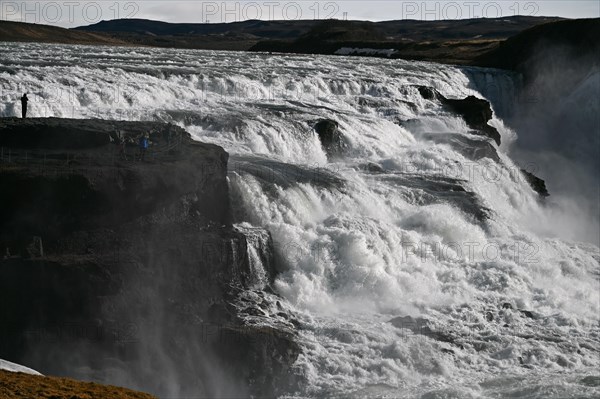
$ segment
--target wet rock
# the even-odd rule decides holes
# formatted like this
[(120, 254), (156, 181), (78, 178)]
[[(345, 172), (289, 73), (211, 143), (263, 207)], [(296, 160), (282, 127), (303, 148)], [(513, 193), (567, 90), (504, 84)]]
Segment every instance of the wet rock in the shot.
[(397, 328), (407, 329), (413, 332), (414, 334), (426, 336), (437, 341), (453, 344), (457, 344), (455, 338), (448, 334), (442, 331), (437, 331), (430, 328), (429, 323), (425, 318), (414, 318), (410, 316), (401, 316), (390, 320), (389, 322)]
[(533, 312), (526, 310), (519, 309), (519, 311), (523, 316), (531, 319), (535, 319)]
[(488, 322), (492, 322), (494, 319), (494, 317), (492, 313), (490, 312), (486, 312), (485, 317)]
[(330, 145), (334, 143), (336, 134), (337, 134), (339, 126), (337, 122), (329, 119), (321, 120), (315, 124), (314, 128), (318, 135), (324, 145)]
[(489, 158), (499, 163), (500, 159), (496, 147), (487, 140), (485, 139), (474, 138), (468, 137), (462, 134), (454, 133), (426, 133), (421, 135), (425, 140), (429, 140), (437, 143), (449, 145), (456, 151), (468, 159), (475, 161), (485, 158)]
[(487, 124), (493, 118), (493, 112), (490, 103), (486, 100), (480, 99), (473, 96), (469, 96), (464, 99), (452, 99), (442, 98), (441, 102), (453, 112), (461, 116), (465, 121), (469, 127), (494, 140), (498, 146), (501, 144), (501, 137), (497, 129)]
[(297, 378), (293, 372), (292, 367), (301, 350), (295, 339), (295, 334), (268, 327), (228, 327), (221, 331), (221, 343), (218, 348), (219, 357), (225, 360), (233, 372), (233, 376), (242, 381), (252, 381), (253, 391), (260, 397), (275, 397), (294, 390), (298, 383)]
[(385, 173), (385, 171), (381, 165), (374, 163), (370, 162), (368, 163), (359, 165), (360, 169), (372, 173)]
[(282, 318), (288, 320), (290, 317), (287, 313), (283, 312), (278, 312), (277, 315)]
[(405, 197), (407, 201), (421, 205), (447, 202), (460, 209), (466, 214), (472, 216), (477, 222), (484, 223), (490, 216), (492, 211), (485, 207), (476, 193), (466, 190), (462, 185), (465, 181), (443, 177), (425, 176), (405, 174), (395, 174), (382, 176), (388, 183), (396, 185), (401, 191), (405, 188), (420, 190), (420, 196), (415, 198), (413, 194), (409, 192)]
[(586, 376), (580, 380), (580, 383), (587, 386), (594, 387), (600, 387), (600, 376)]
[(399, 316), (388, 321), (393, 325), (398, 328), (404, 328), (414, 332), (418, 331), (427, 324), (427, 320), (422, 318), (414, 318), (410, 316)]
[(422, 97), (427, 100), (434, 100), (438, 99), (444, 96), (441, 96), (439, 92), (434, 88), (426, 86), (417, 86), (417, 89)]
[(443, 103), (456, 113), (462, 116), (465, 121), (469, 125), (479, 126), (487, 123), (492, 118), (493, 114), (491, 107), (488, 101), (473, 96), (469, 96), (464, 99), (450, 99), (444, 98)]
[(513, 309), (513, 307), (510, 303), (506, 302), (502, 304), (502, 309)]
[(346, 183), (339, 175), (325, 168), (296, 165), (291, 164), (254, 156), (232, 156), (232, 162), (229, 167), (229, 171), (241, 174), (251, 175), (262, 185), (264, 190), (272, 190), (275, 185), (285, 188), (295, 187), (298, 183), (304, 183), (329, 189), (343, 191)]
[(261, 309), (257, 307), (249, 307), (245, 309), (244, 308), (243, 313), (247, 314), (251, 316), (263, 317), (266, 316), (266, 313)]
[(534, 191), (538, 193), (542, 197), (546, 197), (550, 196), (550, 195), (546, 187), (545, 181), (539, 178), (533, 174), (524, 169), (520, 169), (529, 184)]
[(324, 119), (317, 122), (314, 126), (314, 130), (318, 135), (322, 145), (328, 155), (335, 155), (340, 153), (345, 147), (342, 134), (339, 129), (339, 125), (336, 121), (329, 119)]
[(485, 136), (494, 140), (498, 146), (501, 144), (501, 136), (497, 129), (487, 124), (493, 118), (493, 112), (490, 103), (486, 100), (478, 98), (474, 96), (469, 96), (463, 99), (449, 99), (445, 97), (432, 87), (420, 86), (416, 87), (423, 98), (432, 101), (437, 100), (452, 112), (457, 114), (463, 118), (469, 127), (479, 134)]

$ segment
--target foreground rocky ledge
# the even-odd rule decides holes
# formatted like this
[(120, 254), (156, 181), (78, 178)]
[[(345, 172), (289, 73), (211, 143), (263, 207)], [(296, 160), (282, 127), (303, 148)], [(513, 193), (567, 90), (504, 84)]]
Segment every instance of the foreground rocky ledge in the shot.
[[(216, 397), (273, 396), (288, 385), (289, 371), (299, 352), (293, 332), (275, 328), (266, 329), (245, 325), (235, 306), (237, 296), (251, 288), (262, 290), (274, 277), (269, 233), (260, 232), (264, 245), (257, 249), (269, 281), (255, 281), (254, 265), (248, 254), (250, 236), (232, 226), (227, 179), (228, 154), (218, 146), (194, 142), (184, 129), (160, 123), (89, 120), (0, 118), (0, 321), (0, 358), (27, 365), (43, 373), (124, 386), (162, 396)], [(139, 136), (148, 132), (152, 144), (142, 161), (136, 143)]]
[(22, 373), (15, 373), (0, 370), (0, 397), (7, 399), (44, 399), (53, 398), (57, 399), (61, 398), (78, 399), (103, 398), (118, 399), (156, 399), (154, 396), (122, 388), (111, 386), (106, 386), (90, 382), (82, 382), (64, 378), (38, 376)]

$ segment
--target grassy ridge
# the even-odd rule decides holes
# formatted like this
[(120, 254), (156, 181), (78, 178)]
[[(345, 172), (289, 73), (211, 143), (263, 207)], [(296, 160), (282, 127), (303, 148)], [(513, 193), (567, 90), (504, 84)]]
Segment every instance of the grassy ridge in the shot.
[(113, 386), (106, 386), (90, 382), (81, 382), (66, 378), (39, 376), (21, 373), (17, 373), (0, 370), (0, 397), (4, 399), (49, 399), (47, 398), (60, 399), (64, 398), (73, 399), (94, 399), (98, 398), (115, 399), (157, 399), (151, 395)]
[(0, 21), (0, 41), (56, 43), (71, 44), (119, 45), (127, 45), (128, 43), (122, 40), (113, 38), (97, 33), (77, 31), (46, 25), (22, 23), (20, 22)]

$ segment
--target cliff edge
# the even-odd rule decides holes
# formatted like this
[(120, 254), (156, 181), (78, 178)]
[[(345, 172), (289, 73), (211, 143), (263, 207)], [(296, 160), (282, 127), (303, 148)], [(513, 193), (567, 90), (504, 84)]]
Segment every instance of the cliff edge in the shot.
[[(194, 142), (188, 133), (179, 127), (159, 123), (89, 120), (0, 118), (0, 320), (0, 358), (27, 365), (43, 373), (123, 386), (161, 396), (205, 395), (210, 397), (255, 395), (272, 396), (299, 352), (291, 331), (245, 326), (234, 305), (238, 296), (253, 287), (265, 288), (269, 281), (256, 281), (255, 269), (262, 266), (271, 281), (273, 273), (268, 232), (260, 256), (263, 261), (259, 266), (249, 256), (250, 238), (231, 224), (227, 171), (228, 154), (218, 146)], [(150, 145), (143, 158), (136, 140), (147, 133)], [(261, 379), (262, 365), (272, 364), (272, 379)]]

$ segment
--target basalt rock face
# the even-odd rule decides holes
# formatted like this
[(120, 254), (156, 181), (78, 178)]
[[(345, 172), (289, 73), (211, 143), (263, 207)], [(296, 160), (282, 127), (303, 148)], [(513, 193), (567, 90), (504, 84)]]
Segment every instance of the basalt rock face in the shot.
[[(263, 240), (259, 265), (247, 255), (253, 239), (231, 225), (227, 170), (228, 154), (218, 146), (196, 143), (179, 127), (154, 123), (112, 122), (95, 120), (0, 119), (0, 319), (0, 358), (30, 366), (40, 372), (125, 386), (162, 396), (225, 396), (272, 395), (274, 387), (266, 383), (254, 384), (259, 369), (276, 379), (299, 354), (291, 334), (268, 333), (244, 325), (233, 304), (241, 291), (268, 285), (274, 274), (268, 235)], [(141, 133), (150, 133), (151, 146), (142, 162), (134, 141)], [(265, 353), (276, 355), (273, 370), (263, 370)], [(267, 268), (264, 281), (255, 280), (257, 267)], [(242, 331), (242, 339), (231, 339), (231, 331)]]
[(500, 158), (496, 149), (488, 140), (480, 138), (475, 139), (456, 133), (426, 133), (421, 135), (421, 137), (427, 140), (451, 146), (453, 149), (472, 161), (477, 161), (484, 158), (488, 158), (500, 163)]
[(339, 125), (336, 121), (328, 119), (324, 119), (317, 122), (314, 126), (314, 130), (318, 135), (323, 147), (329, 156), (334, 156), (341, 153), (345, 146), (344, 139), (342, 134), (339, 129)]
[(443, 104), (447, 106), (450, 110), (463, 117), (468, 126), (473, 129), (494, 140), (498, 146), (501, 144), (501, 137), (497, 129), (489, 125), (488, 122), (492, 119), (493, 113), (490, 105), (487, 100), (480, 99), (473, 96), (469, 96), (464, 99), (449, 99), (443, 98)]
[(485, 136), (494, 140), (498, 146), (501, 144), (501, 136), (497, 129), (487, 123), (493, 118), (493, 112), (490, 103), (486, 100), (478, 98), (474, 96), (469, 96), (463, 99), (449, 99), (445, 97), (434, 88), (425, 86), (415, 86), (424, 99), (432, 101), (438, 101), (450, 111), (462, 117), (468, 126), (477, 134)]
[(534, 191), (538, 193), (543, 198), (550, 196), (548, 191), (544, 180), (527, 171), (523, 169), (521, 171), (525, 177), (526, 180)]
[(417, 89), (422, 97), (427, 100), (432, 100), (430, 101), (436, 100), (442, 97), (440, 93), (435, 89), (431, 87), (425, 86), (416, 86)]

